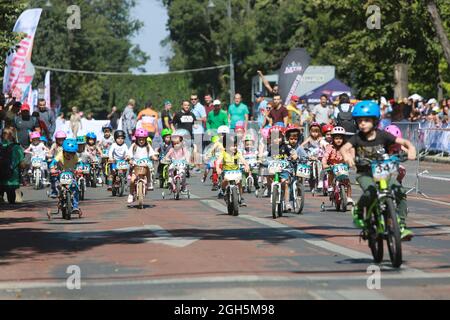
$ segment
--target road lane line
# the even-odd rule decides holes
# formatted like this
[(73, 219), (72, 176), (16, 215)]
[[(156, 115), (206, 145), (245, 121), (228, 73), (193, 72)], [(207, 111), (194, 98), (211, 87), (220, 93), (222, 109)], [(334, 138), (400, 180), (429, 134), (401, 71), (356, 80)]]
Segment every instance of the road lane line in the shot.
[(408, 196), (409, 199), (418, 200), (422, 200), (432, 202), (438, 204), (449, 206), (450, 206), (450, 203), (437, 200), (425, 198), (426, 197), (421, 198), (412, 196)]

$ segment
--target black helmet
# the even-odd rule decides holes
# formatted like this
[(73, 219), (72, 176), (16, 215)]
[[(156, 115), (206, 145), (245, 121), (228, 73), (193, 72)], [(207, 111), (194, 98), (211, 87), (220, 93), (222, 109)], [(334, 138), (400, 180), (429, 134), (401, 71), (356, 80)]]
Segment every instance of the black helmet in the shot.
[(115, 130), (114, 137), (115, 140), (119, 138), (120, 137), (126, 138), (125, 137), (125, 132), (122, 130), (117, 130), (116, 132)]

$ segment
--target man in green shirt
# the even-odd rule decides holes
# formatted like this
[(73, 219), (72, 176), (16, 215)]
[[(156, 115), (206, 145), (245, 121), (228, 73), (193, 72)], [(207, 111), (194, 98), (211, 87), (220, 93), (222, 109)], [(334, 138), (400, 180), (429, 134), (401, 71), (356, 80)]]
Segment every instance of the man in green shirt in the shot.
[(218, 99), (213, 102), (214, 109), (208, 113), (206, 126), (208, 130), (217, 130), (219, 127), (224, 125), (227, 126), (229, 125), (228, 121), (228, 117), (227, 113), (223, 110), (221, 108), (221, 103)]
[(249, 118), (249, 111), (247, 105), (246, 106), (243, 102), (242, 104), (242, 98), (241, 94), (237, 93), (235, 96), (235, 103), (230, 105), (228, 112), (229, 120), (230, 124), (230, 128), (233, 129), (235, 128), (237, 122), (241, 121), (245, 123), (245, 129), (247, 129), (248, 122)]

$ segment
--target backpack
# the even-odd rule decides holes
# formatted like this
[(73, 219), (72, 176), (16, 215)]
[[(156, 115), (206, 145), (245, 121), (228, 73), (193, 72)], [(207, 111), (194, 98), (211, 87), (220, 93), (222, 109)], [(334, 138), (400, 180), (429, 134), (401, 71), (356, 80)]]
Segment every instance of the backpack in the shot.
[(0, 181), (4, 181), (8, 180), (12, 177), (14, 169), (13, 166), (12, 155), (12, 151), (14, 147), (16, 144), (10, 144), (7, 146), (0, 145)]
[(353, 118), (352, 115), (353, 106), (350, 106), (349, 111), (345, 112), (342, 109), (341, 105), (339, 105), (338, 108), (339, 112), (336, 121), (337, 126), (339, 126), (343, 127), (346, 131), (347, 132), (355, 133), (357, 132), (357, 128)]

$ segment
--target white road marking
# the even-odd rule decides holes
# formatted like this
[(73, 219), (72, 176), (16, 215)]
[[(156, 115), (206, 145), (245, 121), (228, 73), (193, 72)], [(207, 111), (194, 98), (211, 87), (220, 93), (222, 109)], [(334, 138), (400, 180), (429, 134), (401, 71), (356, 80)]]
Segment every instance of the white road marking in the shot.
[(450, 227), (442, 227), (439, 225), (430, 221), (425, 221), (421, 220), (419, 221), (415, 221), (415, 223), (422, 225), (431, 227), (436, 229), (440, 231), (440, 233), (446, 233), (450, 234)]
[(450, 203), (437, 200), (427, 198), (423, 197), (420, 197), (422, 198), (412, 196), (408, 196), (409, 199), (418, 200), (422, 200), (434, 203), (443, 205), (450, 206)]

